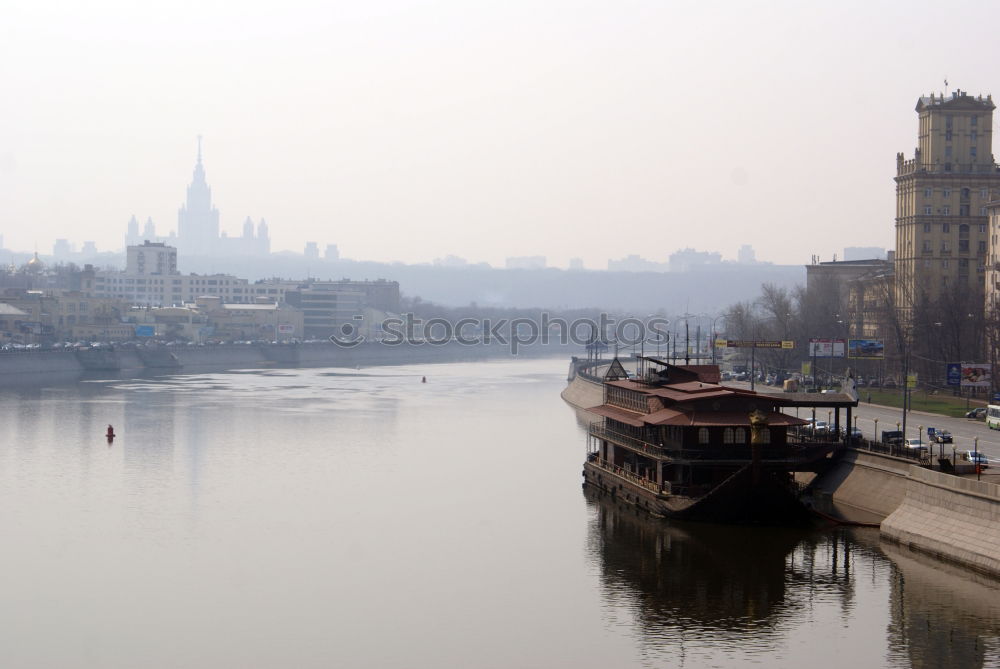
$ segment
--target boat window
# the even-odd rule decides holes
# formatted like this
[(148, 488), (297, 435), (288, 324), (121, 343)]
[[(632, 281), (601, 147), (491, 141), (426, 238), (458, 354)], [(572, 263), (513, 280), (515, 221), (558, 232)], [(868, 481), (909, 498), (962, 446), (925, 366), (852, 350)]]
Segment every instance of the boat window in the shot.
[(762, 428), (760, 434), (761, 443), (767, 444), (771, 443), (771, 433), (769, 428)]
[(728, 427), (724, 429), (723, 436), (723, 443), (730, 444), (734, 443), (734, 432), (733, 428), (728, 428)]
[(698, 438), (699, 444), (709, 444), (709, 430), (703, 427), (698, 430)]
[(735, 435), (735, 439), (736, 443), (742, 443), (740, 444), (746, 443), (746, 434), (744, 428), (741, 427), (736, 429)]

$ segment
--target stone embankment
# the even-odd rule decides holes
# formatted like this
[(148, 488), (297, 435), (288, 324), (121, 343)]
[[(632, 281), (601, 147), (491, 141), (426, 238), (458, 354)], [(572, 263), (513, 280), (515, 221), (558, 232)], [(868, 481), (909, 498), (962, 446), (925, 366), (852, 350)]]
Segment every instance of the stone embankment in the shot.
[[(426, 344), (389, 345), (376, 343), (366, 343), (352, 347), (343, 347), (328, 343), (304, 344), (239, 344), (200, 346), (117, 347), (68, 350), (42, 350), (7, 352), (0, 353), (0, 385), (21, 383), (35, 379), (47, 382), (54, 380), (71, 380), (89, 373), (115, 373), (148, 370), (159, 373), (174, 370), (184, 372), (275, 367), (354, 367), (359, 366), (471, 361), (506, 358), (512, 355), (508, 347), (500, 343), (472, 345), (450, 342), (442, 345)], [(531, 357), (561, 355), (565, 349), (558, 344), (520, 346), (517, 355)]]
[(1000, 576), (1000, 485), (955, 476), (925, 469), (911, 465), (905, 484), (905, 494), (901, 504), (881, 523), (881, 534), (885, 539), (994, 576)]

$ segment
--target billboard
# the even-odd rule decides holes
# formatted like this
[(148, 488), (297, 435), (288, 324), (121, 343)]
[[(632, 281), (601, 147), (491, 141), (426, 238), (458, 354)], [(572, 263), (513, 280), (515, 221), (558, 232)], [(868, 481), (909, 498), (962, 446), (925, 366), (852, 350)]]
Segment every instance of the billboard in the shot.
[(848, 357), (852, 359), (884, 359), (884, 340), (876, 339), (848, 339)]
[(155, 336), (155, 326), (147, 325), (136, 325), (135, 328), (135, 337), (151, 337)]
[(278, 332), (282, 334), (290, 334), (294, 333), (294, 324), (278, 324)]
[(809, 357), (840, 358), (845, 358), (846, 340), (842, 339), (818, 338), (811, 338), (809, 341)]
[(961, 363), (947, 363), (946, 371), (947, 385), (957, 387), (961, 385), (962, 372), (962, 367)]
[(961, 377), (960, 386), (966, 388), (988, 388), (992, 386), (991, 367), (989, 364), (981, 363), (961, 363)]

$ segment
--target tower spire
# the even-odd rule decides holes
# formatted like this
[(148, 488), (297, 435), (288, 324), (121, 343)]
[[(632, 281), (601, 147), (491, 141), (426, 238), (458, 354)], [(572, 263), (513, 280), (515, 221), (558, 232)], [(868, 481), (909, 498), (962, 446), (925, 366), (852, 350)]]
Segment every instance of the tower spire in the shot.
[(199, 133), (199, 135), (197, 135), (198, 149), (198, 153), (197, 158), (198, 163), (201, 163), (202, 159), (202, 155), (201, 157), (202, 152), (201, 145), (202, 137)]

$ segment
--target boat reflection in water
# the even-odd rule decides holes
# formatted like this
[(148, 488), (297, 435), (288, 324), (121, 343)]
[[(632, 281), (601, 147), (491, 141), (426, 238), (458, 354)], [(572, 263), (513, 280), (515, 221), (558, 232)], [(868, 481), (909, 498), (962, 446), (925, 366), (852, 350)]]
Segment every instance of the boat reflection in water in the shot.
[[(737, 666), (752, 662), (768, 666), (984, 667), (999, 659), (997, 639), (1000, 604), (998, 584), (957, 570), (949, 571), (939, 563), (879, 543), (878, 529), (856, 528), (811, 531), (789, 528), (730, 526), (654, 519), (639, 509), (586, 485), (583, 490), (593, 513), (588, 549), (599, 569), (608, 626), (634, 625), (639, 632), (643, 663), (690, 667)], [(836, 647), (836, 658), (826, 654)]]

